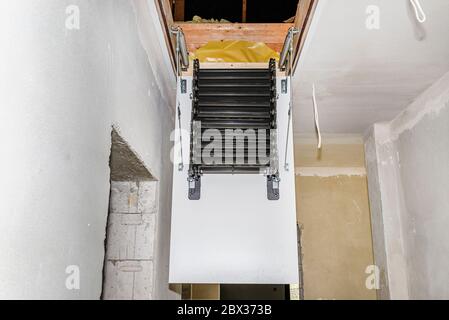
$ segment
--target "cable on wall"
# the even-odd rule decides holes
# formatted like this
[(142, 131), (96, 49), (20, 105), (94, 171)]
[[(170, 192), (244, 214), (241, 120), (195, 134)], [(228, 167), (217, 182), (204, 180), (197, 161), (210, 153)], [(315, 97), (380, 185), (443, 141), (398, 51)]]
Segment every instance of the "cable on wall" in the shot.
[(315, 126), (318, 136), (318, 141), (317, 148), (321, 150), (322, 142), (321, 134), (320, 130), (319, 121), (318, 109), (316, 99), (316, 94), (315, 85), (313, 82), (312, 89), (313, 104), (314, 110), (314, 114)]
[(416, 18), (419, 21), (417, 22), (424, 23), (426, 20), (426, 15), (420, 4), (419, 0), (410, 0), (410, 4), (411, 3), (413, 7), (415, 12)]

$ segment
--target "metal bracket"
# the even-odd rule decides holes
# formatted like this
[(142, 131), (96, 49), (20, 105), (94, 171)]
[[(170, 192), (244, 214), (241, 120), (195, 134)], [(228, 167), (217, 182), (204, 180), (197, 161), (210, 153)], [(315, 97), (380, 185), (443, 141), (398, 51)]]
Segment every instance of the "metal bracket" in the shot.
[(287, 92), (287, 79), (282, 79), (281, 82), (281, 93), (286, 94)]
[(184, 94), (187, 92), (187, 80), (185, 79), (181, 79), (180, 83), (181, 89), (181, 93)]
[(193, 176), (195, 177), (190, 177), (186, 180), (188, 180), (188, 199), (191, 200), (200, 200), (201, 192), (201, 177), (199, 176)]
[(189, 63), (189, 54), (188, 52), (184, 34), (182, 30), (179, 26), (173, 26), (170, 30), (170, 32), (176, 36), (176, 49), (175, 47), (176, 55), (176, 75), (180, 77), (182, 75), (182, 71), (186, 71), (188, 69)]
[(181, 171), (182, 171), (184, 167), (183, 160), (184, 162), (183, 156), (182, 143), (182, 139), (181, 120), (181, 116), (180, 105), (178, 101), (177, 112), (178, 119), (179, 135), (179, 141), (180, 145), (181, 161), (178, 165), (178, 170)]
[(270, 200), (279, 200), (280, 198), (279, 185), (280, 180), (278, 176), (276, 175), (270, 175), (272, 176), (267, 176), (267, 199)]
[[(288, 62), (289, 66), (288, 70), (286, 67), (286, 73), (287, 75), (285, 81), (287, 82), (288, 78), (290, 78), (290, 97), (289, 101), (288, 120), (287, 131), (285, 148), (284, 161), (284, 167), (285, 171), (289, 171), (289, 164), (287, 160), (288, 155), (289, 137), (290, 128), (291, 124), (292, 110), (293, 101), (292, 86), (292, 74), (293, 66), (292, 62), (293, 58), (293, 42), (290, 42), (290, 48), (288, 51)], [(292, 37), (295, 34), (293, 33)]]

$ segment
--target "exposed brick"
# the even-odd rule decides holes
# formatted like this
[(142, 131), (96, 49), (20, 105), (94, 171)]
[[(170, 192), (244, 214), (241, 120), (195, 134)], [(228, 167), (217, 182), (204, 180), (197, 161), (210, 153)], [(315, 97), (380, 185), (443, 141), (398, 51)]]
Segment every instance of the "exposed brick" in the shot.
[(153, 275), (153, 261), (116, 261), (118, 262), (106, 261), (105, 278), (105, 285), (103, 289), (103, 298), (107, 300), (116, 299), (130, 300), (131, 299), (152, 299)]
[(145, 181), (139, 182), (138, 201), (138, 213), (157, 213), (157, 191), (156, 193), (157, 187), (157, 181)]
[(138, 187), (136, 182), (120, 182), (112, 181), (111, 184), (110, 209), (110, 213), (138, 213)]

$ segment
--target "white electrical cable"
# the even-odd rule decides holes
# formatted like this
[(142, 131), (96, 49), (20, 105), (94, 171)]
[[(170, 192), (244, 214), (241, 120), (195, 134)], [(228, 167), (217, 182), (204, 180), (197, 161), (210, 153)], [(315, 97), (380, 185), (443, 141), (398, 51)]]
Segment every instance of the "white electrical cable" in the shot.
[(426, 20), (426, 16), (424, 10), (423, 10), (419, 1), (420, 0), (410, 0), (410, 4), (411, 3), (413, 7), (415, 12), (416, 18), (420, 23), (424, 23)]
[(315, 125), (318, 136), (318, 141), (317, 148), (320, 149), (321, 149), (322, 144), (322, 140), (320, 131), (319, 120), (317, 104), (316, 99), (316, 95), (315, 84), (312, 85), (313, 93), (312, 91), (313, 101), (314, 113)]

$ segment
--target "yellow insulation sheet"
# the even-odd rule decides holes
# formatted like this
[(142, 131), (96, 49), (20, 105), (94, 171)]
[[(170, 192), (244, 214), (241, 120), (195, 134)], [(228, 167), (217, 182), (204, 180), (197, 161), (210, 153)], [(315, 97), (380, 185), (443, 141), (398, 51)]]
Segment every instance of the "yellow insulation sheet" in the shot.
[(222, 41), (211, 41), (199, 48), (193, 53), (189, 55), (194, 59), (198, 58), (200, 62), (240, 62), (259, 63), (268, 62), (272, 57), (279, 61), (279, 54), (270, 48), (264, 43), (239, 40), (224, 40)]

